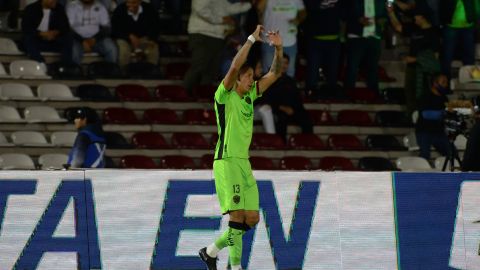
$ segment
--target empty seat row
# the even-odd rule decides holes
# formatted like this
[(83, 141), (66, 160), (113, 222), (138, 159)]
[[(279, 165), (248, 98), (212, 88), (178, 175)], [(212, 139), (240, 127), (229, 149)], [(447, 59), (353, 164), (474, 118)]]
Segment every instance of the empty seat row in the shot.
[(26, 154), (16, 153), (12, 153), (8, 154), (0, 154), (0, 169), (5, 170), (31, 170), (39, 168), (44, 169), (59, 169), (63, 168), (63, 164), (67, 164), (68, 156), (64, 154), (45, 154), (41, 155), (38, 159), (38, 168), (35, 164), (32, 158)]
[(31, 60), (15, 60), (10, 63), (9, 68), (10, 74), (8, 74), (2, 64), (0, 62), (0, 78), (11, 78), (20, 79), (18, 78), (27, 79), (47, 79), (52, 78), (47, 75), (47, 68), (44, 64)]
[(9, 106), (0, 105), (0, 123), (22, 123), (26, 122), (31, 123), (66, 123), (67, 120), (59, 116), (58, 112), (53, 108), (49, 106), (29, 106), (24, 109), (24, 118), (22, 118), (16, 108)]
[(73, 146), (77, 133), (72, 131), (61, 131), (53, 132), (50, 137), (50, 143), (46, 138), (43, 133), (36, 131), (17, 131), (10, 134), (11, 144), (7, 139), (5, 135), (0, 131), (0, 147), (16, 146), (27, 147), (69, 147)]
[(0, 85), (0, 99), (5, 100), (41, 100), (45, 101), (49, 100), (64, 101), (74, 101), (79, 99), (73, 95), (70, 89), (67, 85), (56, 83), (46, 83), (38, 85), (37, 92), (38, 96), (35, 96), (32, 90), (28, 85), (21, 83), (4, 83)]

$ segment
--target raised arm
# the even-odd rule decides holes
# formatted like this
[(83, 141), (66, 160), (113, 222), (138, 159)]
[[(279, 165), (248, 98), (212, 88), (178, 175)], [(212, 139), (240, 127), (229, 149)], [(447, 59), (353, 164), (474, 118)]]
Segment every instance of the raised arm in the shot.
[(237, 79), (238, 73), (243, 64), (245, 63), (248, 56), (250, 50), (255, 41), (261, 41), (260, 35), (263, 30), (263, 26), (258, 25), (256, 29), (253, 34), (249, 36), (247, 40), (235, 56), (229, 69), (223, 81), (225, 88), (229, 90), (233, 87), (235, 82)]
[(280, 35), (277, 30), (275, 33), (274, 31), (269, 31), (267, 35), (269, 40), (270, 45), (275, 47), (275, 53), (272, 62), (270, 70), (258, 81), (258, 87), (260, 92), (262, 93), (268, 89), (277, 79), (281, 77), (281, 70), (283, 54), (283, 49), (282, 40)]

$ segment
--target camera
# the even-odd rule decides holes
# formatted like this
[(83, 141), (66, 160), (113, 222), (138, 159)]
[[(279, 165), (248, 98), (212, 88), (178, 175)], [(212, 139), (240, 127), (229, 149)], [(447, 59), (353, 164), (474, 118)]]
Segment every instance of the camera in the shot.
[(468, 127), (467, 122), (471, 115), (471, 112), (467, 112), (461, 109), (455, 109), (451, 111), (447, 110), (444, 119), (445, 129), (446, 133), (449, 137), (451, 136), (455, 137), (461, 134), (465, 135), (467, 132)]

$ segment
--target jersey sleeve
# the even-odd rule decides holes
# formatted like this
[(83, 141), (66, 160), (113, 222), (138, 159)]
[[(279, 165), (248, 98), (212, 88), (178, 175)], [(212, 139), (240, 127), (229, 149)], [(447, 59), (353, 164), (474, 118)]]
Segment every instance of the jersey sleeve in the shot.
[(231, 92), (231, 89), (227, 90), (224, 85), (223, 80), (220, 85), (218, 87), (215, 93), (215, 101), (221, 104), (223, 104), (225, 103), (227, 98)]
[(261, 93), (259, 88), (258, 81), (255, 81), (251, 88), (249, 92), (250, 98), (251, 96), (252, 101), (254, 101), (263, 95)]

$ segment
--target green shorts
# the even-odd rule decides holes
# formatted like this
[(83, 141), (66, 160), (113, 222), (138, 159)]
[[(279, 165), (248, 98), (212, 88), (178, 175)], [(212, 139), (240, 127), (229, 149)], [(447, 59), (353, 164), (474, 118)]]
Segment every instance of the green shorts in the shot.
[(215, 160), (213, 166), (215, 182), (216, 192), (220, 203), (222, 214), (226, 214), (231, 211), (240, 210), (259, 210), (259, 197), (257, 184), (255, 179), (253, 176), (250, 163), (248, 159), (230, 158), (219, 160)]

